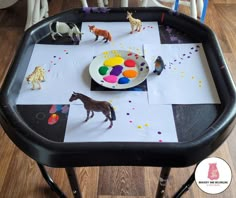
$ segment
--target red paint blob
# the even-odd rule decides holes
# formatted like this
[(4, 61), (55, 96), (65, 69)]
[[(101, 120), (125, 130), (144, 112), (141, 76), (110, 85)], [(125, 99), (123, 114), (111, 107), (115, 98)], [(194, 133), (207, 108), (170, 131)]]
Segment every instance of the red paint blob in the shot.
[(126, 59), (128, 60), (125, 60), (124, 65), (128, 67), (135, 67), (136, 66), (136, 62), (130, 59)]
[(59, 119), (59, 116), (57, 114), (53, 114), (49, 117), (48, 122), (49, 125), (53, 125), (57, 123)]

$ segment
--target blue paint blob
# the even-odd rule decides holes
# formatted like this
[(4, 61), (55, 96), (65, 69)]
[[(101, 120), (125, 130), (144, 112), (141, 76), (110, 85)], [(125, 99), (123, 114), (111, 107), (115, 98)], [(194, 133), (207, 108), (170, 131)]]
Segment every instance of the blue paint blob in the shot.
[(145, 62), (143, 62), (139, 65), (144, 66), (145, 64)]
[(121, 77), (118, 81), (118, 84), (126, 84), (130, 82), (130, 79), (125, 77)]

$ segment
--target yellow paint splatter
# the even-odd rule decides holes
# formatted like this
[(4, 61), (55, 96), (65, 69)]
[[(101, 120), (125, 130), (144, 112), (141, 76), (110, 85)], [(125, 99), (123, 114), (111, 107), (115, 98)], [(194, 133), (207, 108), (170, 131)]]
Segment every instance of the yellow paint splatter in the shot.
[(200, 89), (202, 86), (202, 81), (200, 80), (198, 81), (199, 85), (198, 83)]
[(147, 127), (150, 125), (147, 123), (144, 125)]
[(141, 129), (143, 127), (140, 125), (138, 125), (137, 128)]
[(103, 64), (106, 66), (110, 66), (111, 67), (117, 65), (123, 64), (124, 60), (123, 58), (116, 56), (118, 57), (113, 57), (106, 60), (105, 60)]

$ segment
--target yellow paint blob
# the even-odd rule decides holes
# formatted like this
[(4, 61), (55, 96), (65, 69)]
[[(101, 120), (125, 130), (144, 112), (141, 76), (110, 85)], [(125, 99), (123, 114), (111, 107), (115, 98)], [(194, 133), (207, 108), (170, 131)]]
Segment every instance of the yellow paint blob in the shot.
[(144, 125), (147, 127), (150, 125), (147, 123)]
[(57, 117), (57, 114), (52, 114), (52, 117), (55, 118)]
[(140, 125), (138, 125), (137, 128), (141, 129), (143, 127)]
[(127, 70), (122, 73), (125, 77), (130, 78), (135, 78), (137, 75), (138, 74), (137, 71), (133, 70)]
[(111, 58), (110, 58), (104, 61), (103, 65), (107, 66), (112, 67), (116, 65), (120, 65), (124, 63), (124, 59), (121, 57), (113, 57)]

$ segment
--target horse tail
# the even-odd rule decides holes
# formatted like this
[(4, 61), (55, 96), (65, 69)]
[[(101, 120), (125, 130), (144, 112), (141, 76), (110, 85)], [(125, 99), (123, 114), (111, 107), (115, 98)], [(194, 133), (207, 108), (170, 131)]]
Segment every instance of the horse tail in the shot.
[(109, 108), (110, 107), (111, 114), (111, 118), (112, 120), (116, 120), (116, 117), (114, 109), (110, 104)]
[(110, 42), (112, 39), (112, 37), (110, 33), (108, 32), (107, 40), (108, 39)]

